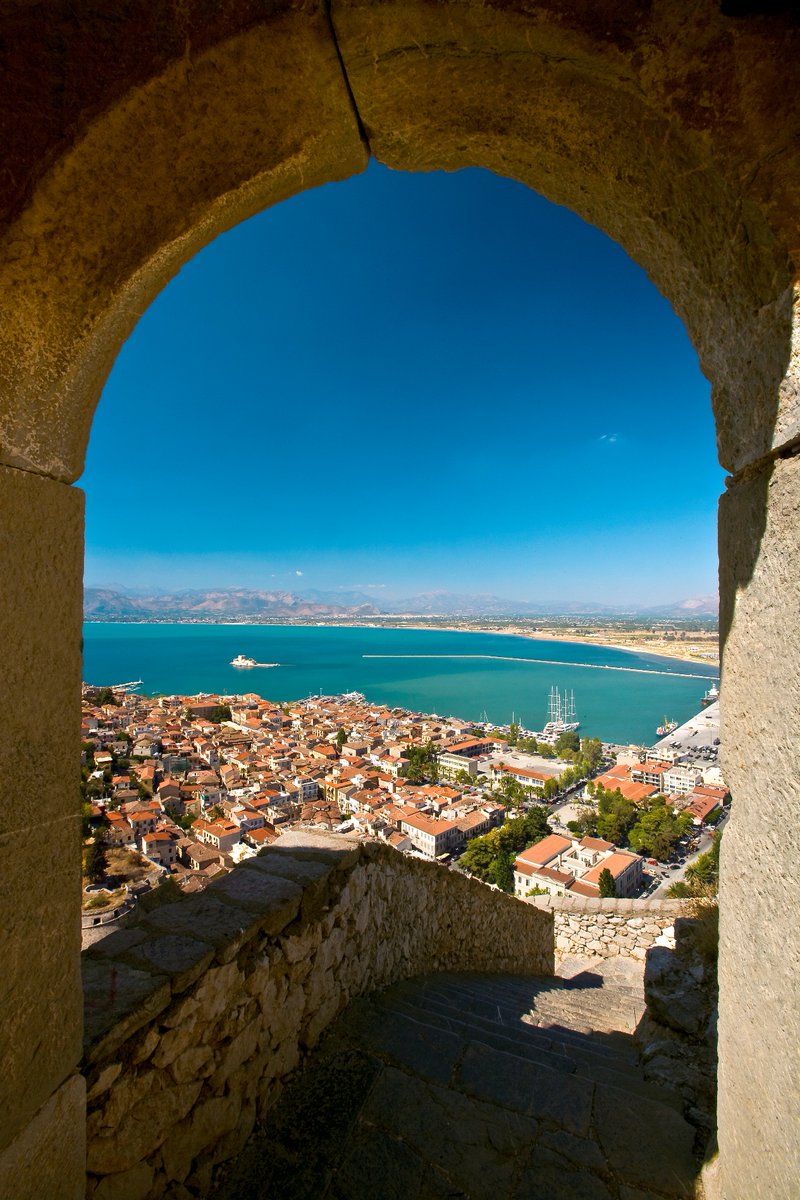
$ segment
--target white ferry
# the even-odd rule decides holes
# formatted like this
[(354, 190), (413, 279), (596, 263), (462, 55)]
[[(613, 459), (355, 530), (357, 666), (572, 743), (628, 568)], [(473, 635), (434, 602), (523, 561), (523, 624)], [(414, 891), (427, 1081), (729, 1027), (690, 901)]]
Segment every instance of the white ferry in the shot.
[(239, 654), (229, 664), (238, 668), (248, 668), (255, 667), (257, 664), (255, 659)]

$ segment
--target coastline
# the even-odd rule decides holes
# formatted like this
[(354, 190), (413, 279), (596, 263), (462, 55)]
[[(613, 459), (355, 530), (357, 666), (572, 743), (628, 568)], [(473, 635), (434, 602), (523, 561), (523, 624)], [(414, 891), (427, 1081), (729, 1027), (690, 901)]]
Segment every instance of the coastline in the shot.
[[(394, 623), (382, 622), (378, 624), (371, 622), (292, 622), (292, 626), (305, 627), (355, 628), (377, 628), (403, 630), (485, 634), (495, 636), (508, 636), (531, 640), (565, 643), (575, 645), (592, 645), (602, 649), (609, 649), (670, 659), (679, 662), (719, 669), (719, 658), (712, 659), (680, 653), (662, 644), (656, 646), (627, 644), (571, 634), (566, 636), (558, 631), (530, 631), (517, 629), (489, 628), (481, 626), (469, 626), (412, 624), (408, 622)], [(236, 624), (252, 624), (240, 622)]]
[(209, 627), (220, 628), (230, 627), (267, 628), (273, 627), (298, 628), (355, 628), (408, 630), (436, 632), (471, 633), (514, 637), (530, 640), (592, 646), (671, 660), (682, 663), (714, 668), (719, 674), (719, 657), (711, 658), (683, 653), (661, 643), (656, 645), (618, 642), (587, 636), (583, 637), (571, 631), (568, 636), (557, 630), (526, 630), (516, 627), (502, 628), (456, 625), (422, 624), (405, 621), (388, 622), (360, 621), (293, 620), (259, 621), (193, 621), (101, 620), (84, 618), (84, 624), (123, 626), (154, 626)]

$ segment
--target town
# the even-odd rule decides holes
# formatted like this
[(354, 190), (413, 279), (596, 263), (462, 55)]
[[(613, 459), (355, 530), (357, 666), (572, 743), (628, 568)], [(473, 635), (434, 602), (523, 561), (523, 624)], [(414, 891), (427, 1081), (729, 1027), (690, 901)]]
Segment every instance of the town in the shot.
[(714, 853), (710, 827), (725, 818), (728, 795), (716, 759), (718, 716), (711, 708), (694, 723), (705, 722), (708, 732), (677, 731), (654, 748), (606, 745), (566, 729), (540, 741), (514, 725), (497, 730), (464, 720), (371, 705), (361, 694), (312, 697), (285, 705), (255, 695), (146, 697), (130, 691), (84, 687), (82, 727), (84, 867), (83, 926), (85, 946), (112, 931), (155, 888), (168, 899), (198, 891), (290, 830), (310, 828), (386, 843), (401, 853), (427, 858), (473, 875), (523, 899), (541, 894), (632, 897), (666, 891), (684, 895), (699, 853), (701, 864)]

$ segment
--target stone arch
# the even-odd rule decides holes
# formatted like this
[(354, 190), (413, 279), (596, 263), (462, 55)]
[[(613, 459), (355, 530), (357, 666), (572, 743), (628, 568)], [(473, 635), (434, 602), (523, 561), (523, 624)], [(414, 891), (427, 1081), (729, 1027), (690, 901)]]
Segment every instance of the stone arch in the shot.
[[(737, 42), (731, 20), (698, 21), (688, 29), (667, 8), (648, 17), (547, 14), (533, 22), (523, 6), (494, 9), (472, 4), (427, 5), (396, 2), (334, 6), (333, 27), (322, 9), (299, 12), (281, 4), (269, 18), (223, 19), (212, 37), (190, 5), (176, 11), (161, 41), (170, 51), (128, 65), (132, 76), (124, 90), (115, 76), (85, 110), (47, 115), (73, 121), (29, 168), (30, 176), (8, 194), (0, 287), (11, 298), (0, 345), (6, 408), (2, 423), (4, 461), (70, 481), (79, 475), (94, 406), (119, 347), (150, 300), (187, 258), (224, 229), (297, 191), (360, 171), (371, 152), (388, 165), (406, 171), (479, 166), (514, 177), (605, 230), (644, 267), (681, 316), (713, 387), (721, 462), (733, 471), (796, 434), (796, 384), (785, 378), (791, 347), (792, 273), (786, 245), (769, 219), (782, 212), (773, 184), (764, 205), (747, 176), (763, 171), (765, 128), (777, 98), (721, 86), (724, 74), (755, 72), (764, 55), (783, 57), (790, 74), (791, 39), (767, 31)], [(91, 23), (70, 29), (64, 20), (52, 40), (67, 42), (73, 74), (96, 65), (98, 32)], [(142, 20), (121, 21), (110, 50), (145, 37)], [(785, 152), (786, 122), (776, 121), (768, 149), (774, 157)], [(768, 112), (747, 112), (750, 100), (769, 101)], [(685, 56), (690, 36), (703, 71)], [(701, 104), (714, 114), (698, 121)]]
[[(243, 0), (234, 5), (132, 3), (119, 15), (61, 1), (47, 9), (15, 8), (2, 19), (3, 102), (8, 152), (0, 185), (0, 286), (6, 304), (0, 336), (0, 453), (7, 580), (1, 616), (15, 710), (4, 718), (0, 765), (24, 802), (36, 800), (53, 832), (78, 840), (69, 772), (77, 754), (82, 501), (68, 485), (80, 474), (92, 413), (117, 350), (150, 300), (188, 257), (222, 230), (301, 189), (358, 172), (372, 154), (392, 168), (418, 170), (480, 165), (517, 179), (603, 228), (642, 265), (682, 318), (713, 388), (720, 460), (735, 476), (721, 510), (721, 587), (726, 648), (723, 681), (727, 764), (742, 813), (728, 835), (726, 908), (723, 921), (720, 1138), (732, 1195), (785, 1194), (793, 1044), (779, 996), (789, 979), (785, 943), (769, 929), (772, 908), (783, 896), (774, 863), (784, 861), (769, 823), (748, 797), (766, 788), (769, 810), (785, 814), (798, 790), (793, 720), (800, 703), (791, 654), (798, 627), (793, 605), (774, 601), (800, 584), (794, 535), (797, 520), (798, 364), (792, 330), (800, 181), (796, 158), (798, 29), (790, 16), (746, 17), (668, 3), (479, 4), (473, 0), (334, 0), (334, 4)], [(39, 997), (23, 982), (37, 923), (7, 921), (11, 985), (23, 997), (6, 1089), (18, 1117), (5, 1128), (10, 1138), (58, 1098), (77, 1061), (77, 975), (53, 970), (51, 934), (37, 948)], [(752, 1118), (740, 1115), (756, 1085), (737, 1063), (760, 1032), (768, 1101), (755, 1114), (759, 1153), (746, 1165)], [(0, 830), (0, 849), (17, 871), (23, 816), (8, 813)], [(745, 855), (773, 880), (753, 895), (736, 875)], [(766, 968), (777, 982), (765, 1005), (757, 985), (740, 982)], [(64, 883), (63, 932), (73, 946), (75, 914)], [(757, 934), (744, 946), (735, 926), (752, 911)], [(39, 701), (44, 693), (58, 711), (43, 731)], [(765, 746), (782, 773), (778, 786), (763, 766)], [(58, 1008), (67, 1013), (61, 1029), (50, 1028)], [(776, 715), (772, 696), (778, 686), (784, 708)]]

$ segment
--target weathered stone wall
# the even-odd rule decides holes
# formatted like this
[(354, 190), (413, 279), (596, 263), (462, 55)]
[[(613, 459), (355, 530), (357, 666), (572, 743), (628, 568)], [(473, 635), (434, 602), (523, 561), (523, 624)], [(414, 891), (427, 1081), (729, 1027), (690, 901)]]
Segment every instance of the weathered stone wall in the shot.
[[(61, 1169), (60, 1195), (75, 1195), (81, 1180), (66, 1184), (67, 1156), (49, 1161), (47, 1112), (81, 1136), (74, 1071), (78, 1049), (78, 798), (72, 782), (79, 732), (80, 496), (52, 482), (78, 478), (94, 406), (118, 348), (150, 300), (185, 260), (225, 228), (301, 189), (363, 170), (371, 153), (395, 169), (450, 169), (478, 165), (518, 179), (605, 229), (644, 267), (684, 320), (712, 387), (721, 463), (735, 473), (720, 513), (724, 764), (737, 801), (722, 853), (719, 1131), (725, 1200), (798, 1196), (800, 1096), (796, 1084), (798, 938), (775, 914), (792, 910), (800, 775), (798, 760), (798, 464), (790, 457), (800, 444), (800, 339), (791, 304), (800, 261), (800, 159), (797, 154), (798, 23), (788, 4), (766, 16), (754, 5), (543, 1), (424, 0), (246, 0), (230, 5), (164, 0), (106, 8), (55, 0), (46, 6), (6, 4), (0, 17), (0, 105), (4, 171), (0, 180), (0, 290), (6, 300), (0, 340), (0, 462), (16, 470), (0, 472), (0, 611), (7, 703), (0, 718), (0, 896), (4, 1025), (0, 1180), (15, 1177), (15, 1195), (51, 1197), (46, 1171)], [(35, 874), (49, 881), (34, 905), (26, 893)]]
[(318, 835), (289, 834), (262, 856), (246, 863), (202, 894), (154, 911), (140, 925), (104, 939), (84, 955), (89, 1196), (97, 1200), (141, 1200), (162, 1195), (168, 1186), (182, 1184), (192, 1194), (205, 1194), (214, 1164), (238, 1153), (256, 1121), (274, 1102), (284, 1081), (350, 998), (407, 976), (438, 969), (501, 970), (551, 974), (554, 966), (552, 915), (432, 864), (407, 859), (389, 848)]
[(665, 945), (672, 939), (674, 922), (681, 912), (681, 902), (672, 900), (642, 900), (539, 896), (530, 899), (538, 909), (553, 913), (556, 956), (561, 957), (569, 955), (607, 957), (619, 956), (635, 958), (644, 961), (647, 951), (660, 939)]
[(763, 464), (730, 483), (719, 508), (721, 628), (725, 642), (722, 663), (722, 764), (735, 801), (721, 846), (719, 990), (719, 1073), (718, 1128), (722, 1189), (725, 1200), (796, 1200), (800, 1193), (800, 1108), (798, 975), (800, 971), (800, 942), (794, 917), (798, 902), (797, 850), (800, 803), (800, 652), (797, 645), (800, 620), (800, 456)]

